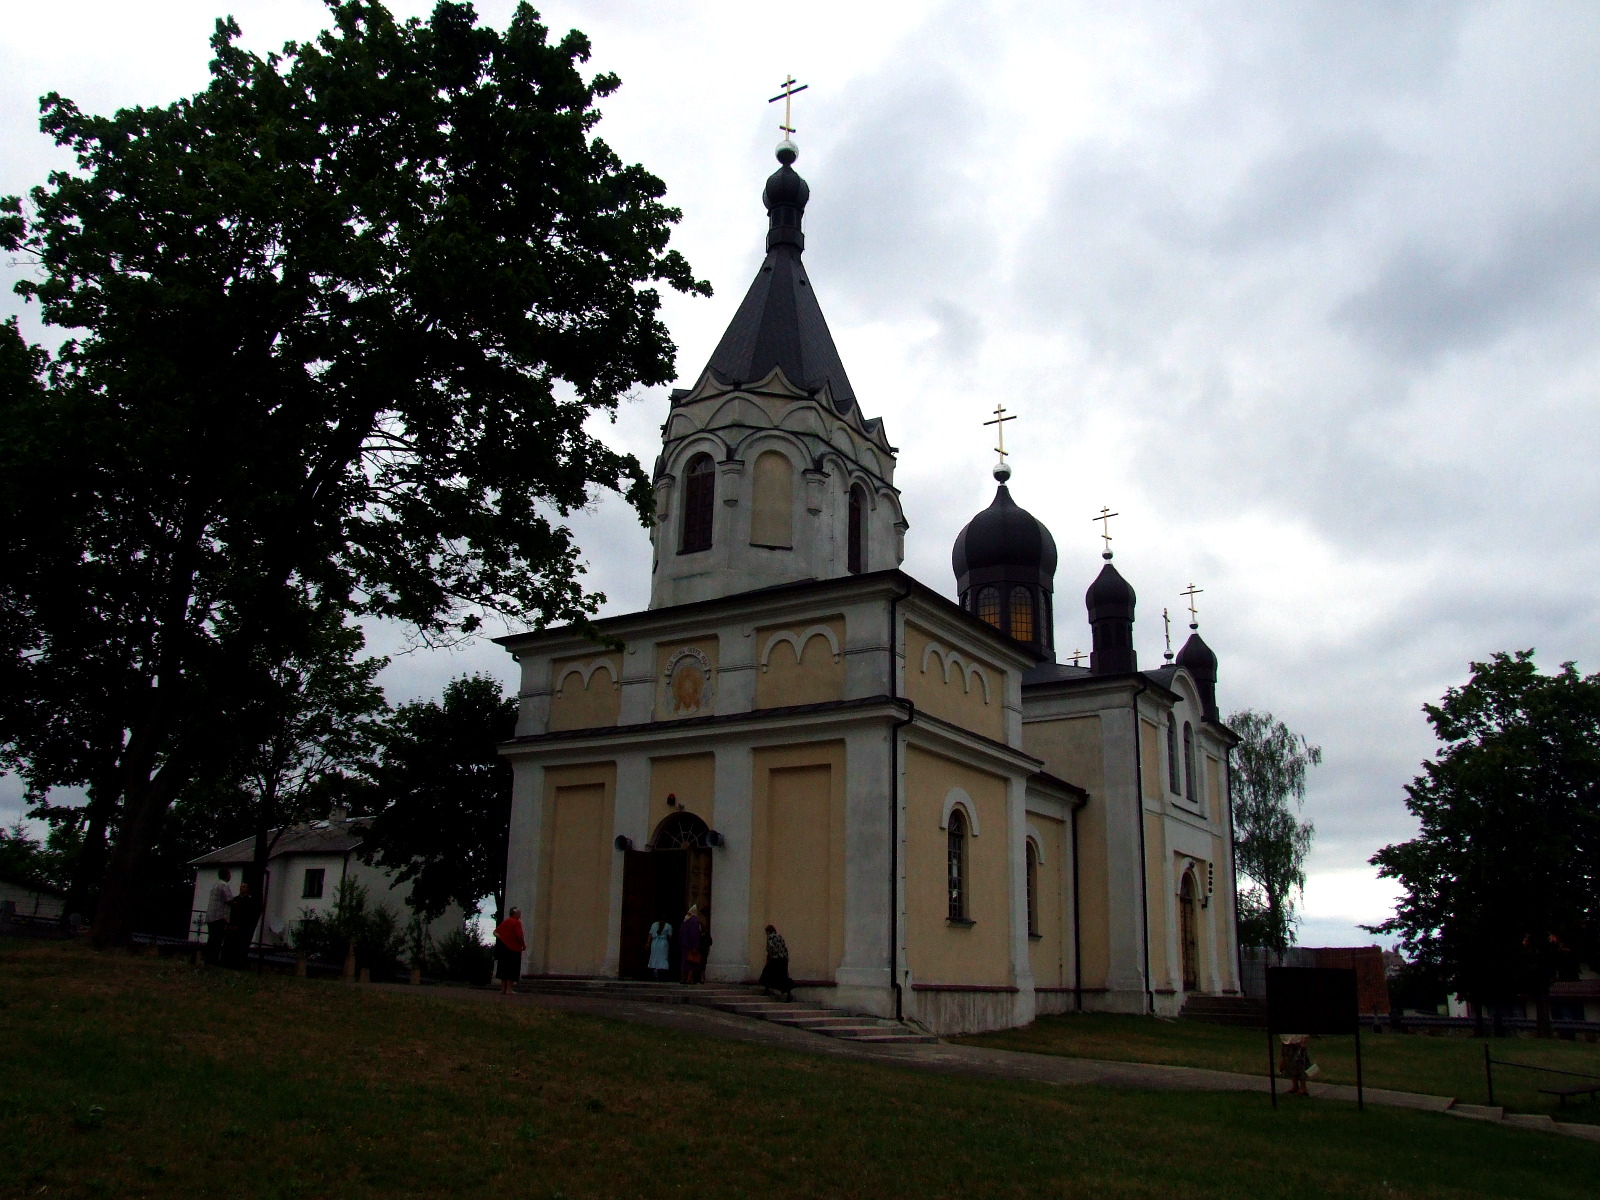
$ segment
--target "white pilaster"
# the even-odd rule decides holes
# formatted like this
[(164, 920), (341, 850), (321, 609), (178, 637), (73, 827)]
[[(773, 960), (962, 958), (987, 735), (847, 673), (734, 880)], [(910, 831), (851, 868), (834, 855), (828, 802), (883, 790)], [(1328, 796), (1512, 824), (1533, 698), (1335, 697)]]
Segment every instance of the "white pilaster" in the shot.
[(754, 975), (748, 959), (753, 787), (753, 764), (750, 744), (741, 741), (719, 746), (715, 752), (712, 828), (724, 836), (725, 846), (713, 849), (712, 890), (713, 947), (706, 969), (708, 978), (727, 981), (741, 981)]

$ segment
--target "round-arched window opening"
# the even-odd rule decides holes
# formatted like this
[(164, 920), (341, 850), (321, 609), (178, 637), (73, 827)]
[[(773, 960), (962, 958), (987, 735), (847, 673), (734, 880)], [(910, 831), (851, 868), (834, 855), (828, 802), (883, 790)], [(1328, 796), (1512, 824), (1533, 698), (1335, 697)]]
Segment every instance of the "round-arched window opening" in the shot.
[(712, 545), (715, 492), (715, 464), (709, 454), (702, 453), (694, 456), (688, 463), (685, 474), (683, 511), (681, 529), (680, 554), (708, 550)]
[(707, 843), (708, 827), (700, 817), (688, 812), (674, 812), (663, 819), (656, 829), (650, 843), (654, 850), (681, 850), (704, 847)]
[(849, 498), (847, 558), (847, 569), (852, 575), (865, 572), (867, 532), (867, 499), (864, 491), (858, 483), (850, 487)]

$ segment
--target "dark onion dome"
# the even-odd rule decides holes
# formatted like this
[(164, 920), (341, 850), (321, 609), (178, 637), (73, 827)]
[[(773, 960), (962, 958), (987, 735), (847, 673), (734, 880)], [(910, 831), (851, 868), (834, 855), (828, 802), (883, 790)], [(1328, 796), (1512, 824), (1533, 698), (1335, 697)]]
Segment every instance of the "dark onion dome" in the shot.
[(1100, 573), (1086, 592), (1085, 600), (1092, 631), (1091, 671), (1096, 674), (1125, 674), (1137, 671), (1137, 658), (1133, 643), (1133, 629), (1136, 601), (1134, 590), (1113, 566), (1108, 551), (1103, 557), (1107, 560)]
[(1005, 483), (1011, 472), (1002, 463), (994, 472), (1000, 485), (990, 506), (975, 516), (959, 533), (952, 549), (952, 565), (957, 581), (960, 604), (964, 609), (1043, 658), (1054, 661), (1053, 581), (1058, 559), (1054, 540), (1048, 528), (1014, 502)]
[(1057, 551), (1052, 535), (1046, 526), (1014, 502), (1007, 486), (1001, 483), (990, 506), (975, 516), (957, 535), (952, 554), (952, 565), (957, 578), (959, 591), (966, 592), (970, 583), (987, 581), (973, 577), (992, 569), (1005, 568), (1007, 580), (1015, 576), (1052, 588), (1057, 564)]
[(1188, 670), (1194, 677), (1201, 693), (1204, 720), (1220, 723), (1220, 715), (1217, 707), (1215, 690), (1217, 675), (1218, 660), (1216, 655), (1202, 639), (1197, 630), (1190, 635), (1175, 659), (1177, 665)]

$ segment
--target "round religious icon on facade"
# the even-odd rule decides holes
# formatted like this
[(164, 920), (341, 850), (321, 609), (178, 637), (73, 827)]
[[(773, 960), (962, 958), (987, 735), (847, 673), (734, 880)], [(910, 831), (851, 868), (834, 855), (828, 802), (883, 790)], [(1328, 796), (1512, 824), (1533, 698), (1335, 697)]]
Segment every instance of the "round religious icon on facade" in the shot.
[(679, 717), (692, 715), (709, 706), (712, 674), (708, 657), (696, 647), (686, 647), (674, 654), (667, 664), (664, 674), (667, 696), (667, 710), (672, 716)]

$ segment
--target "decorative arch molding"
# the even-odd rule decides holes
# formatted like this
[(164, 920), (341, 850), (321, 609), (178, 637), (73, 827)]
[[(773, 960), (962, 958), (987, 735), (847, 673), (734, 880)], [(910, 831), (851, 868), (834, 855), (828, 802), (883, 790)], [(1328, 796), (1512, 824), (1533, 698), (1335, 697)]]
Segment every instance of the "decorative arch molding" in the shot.
[(942, 678), (947, 685), (951, 682), (951, 673), (953, 669), (960, 672), (963, 684), (963, 691), (970, 694), (972, 690), (972, 680), (976, 677), (982, 689), (985, 705), (991, 704), (992, 700), (987, 674), (978, 666), (967, 662), (958, 652), (941, 646), (930, 640), (924, 650), (920, 669), (926, 674), (930, 658), (937, 657), (940, 662)]
[(836, 633), (825, 625), (814, 625), (799, 633), (789, 630), (778, 631), (769, 638), (763, 649), (760, 661), (760, 670), (766, 672), (769, 667), (771, 654), (777, 645), (784, 643), (790, 644), (794, 649), (797, 663), (802, 659), (805, 647), (815, 637), (822, 637), (828, 642), (834, 663), (841, 662), (842, 652)]
[(684, 465), (697, 454), (703, 452), (710, 454), (715, 463), (721, 464), (729, 458), (732, 449), (728, 442), (716, 432), (702, 430), (690, 436), (673, 448), (665, 464), (665, 469), (658, 474), (657, 479), (664, 475), (681, 475)]
[(812, 469), (813, 458), (802, 437), (787, 430), (768, 428), (762, 428), (750, 432), (730, 445), (730, 454), (750, 462), (767, 450), (776, 450), (787, 454), (797, 473)]
[(569, 663), (564, 666), (555, 682), (554, 695), (560, 697), (563, 693), (565, 681), (576, 673), (580, 678), (584, 689), (588, 689), (592, 675), (602, 667), (611, 677), (613, 691), (621, 686), (617, 665), (610, 658), (599, 658), (586, 663)]
[(1025, 827), (1025, 841), (1033, 846), (1036, 862), (1042, 864), (1046, 861), (1043, 852), (1043, 838), (1039, 830), (1030, 820)]
[(975, 838), (980, 834), (976, 804), (965, 790), (959, 787), (952, 787), (944, 799), (939, 828), (948, 831), (951, 814), (959, 807), (963, 811), (970, 835)]

